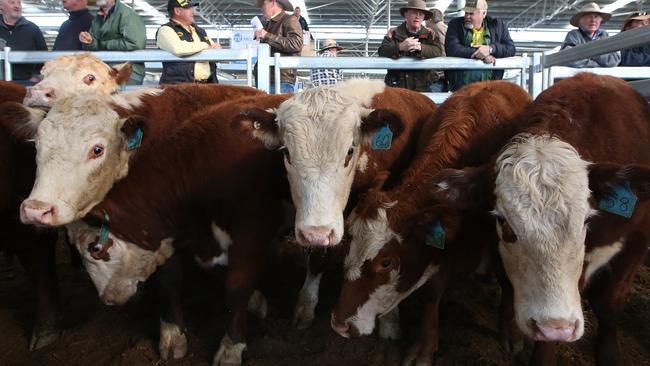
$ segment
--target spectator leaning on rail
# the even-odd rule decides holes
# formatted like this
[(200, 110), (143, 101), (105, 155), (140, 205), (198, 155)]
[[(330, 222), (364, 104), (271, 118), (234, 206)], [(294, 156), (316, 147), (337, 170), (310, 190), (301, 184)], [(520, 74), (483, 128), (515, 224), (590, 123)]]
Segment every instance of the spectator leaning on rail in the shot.
[[(0, 39), (4, 40), (7, 47), (11, 47), (14, 50), (26, 51), (41, 50), (47, 51), (47, 46), (42, 33), (36, 25), (23, 17), (21, 0), (0, 0), (0, 8), (2, 11), (2, 17), (0, 21)], [(33, 85), (40, 80), (38, 76), (40, 73), (41, 64), (18, 64), (12, 66), (12, 78), (14, 81), (28, 86)]]
[[(144, 23), (140, 17), (130, 8), (118, 0), (96, 0), (99, 7), (98, 15), (93, 19), (89, 32), (81, 32), (78, 39), (84, 44), (82, 49), (90, 51), (128, 51), (144, 49), (146, 44), (146, 36)], [(141, 85), (143, 81), (145, 72), (144, 63), (135, 63), (133, 66), (133, 71), (127, 85)]]
[[(313, 86), (316, 87), (326, 85), (334, 85), (341, 81), (342, 81), (342, 72), (338, 69), (310, 69), (310, 79)], [(337, 57), (338, 51), (342, 49), (335, 40), (329, 39), (325, 41), (324, 45), (319, 52), (320, 57)]]
[[(621, 59), (620, 66), (650, 66), (650, 42), (643, 45), (621, 51)], [(621, 31), (624, 32), (628, 30), (648, 26), (650, 23), (650, 16), (644, 12), (638, 12), (629, 15), (625, 20)]]
[[(217, 43), (213, 43), (204, 30), (196, 25), (194, 19), (194, 7), (198, 5), (188, 0), (169, 0), (167, 5), (170, 21), (159, 28), (156, 37), (158, 47), (177, 56), (188, 56), (209, 48), (217, 49), (222, 47)], [(216, 72), (216, 64), (212, 62), (163, 62), (163, 70), (160, 83), (171, 84), (185, 82), (205, 82), (218, 83)]]
[[(600, 29), (601, 25), (609, 20), (611, 15), (602, 11), (596, 2), (591, 2), (584, 5), (570, 20), (570, 24), (578, 28), (568, 32), (563, 44), (561, 50), (598, 40), (608, 38), (608, 33)], [(576, 61), (566, 64), (568, 66), (578, 68), (603, 67), (614, 67), (619, 64), (621, 57), (620, 51), (608, 53)]]
[[(255, 38), (261, 42), (269, 44), (271, 48), (271, 54), (279, 53), (283, 56), (300, 56), (303, 45), (303, 32), (298, 20), (295, 16), (287, 14), (286, 11), (293, 11), (293, 7), (288, 0), (258, 0), (257, 3), (261, 9), (263, 14), (268, 20), (267, 24), (261, 29), (255, 30)], [(281, 69), (281, 93), (293, 92), (296, 80), (295, 70), (291, 69)], [(271, 90), (274, 91), (274, 73), (272, 68), (271, 73)], [(257, 76), (257, 63), (254, 70)]]
[[(487, 16), (488, 3), (484, 0), (467, 0), (464, 10), (466, 15), (451, 20), (449, 24), (445, 42), (445, 49), (447, 57), (458, 57), (482, 60), (485, 64), (495, 64), (497, 58), (511, 57), (515, 55), (515, 45), (511, 38), (505, 23), (500, 20)], [(503, 70), (449, 70), (444, 72), (452, 92), (465, 85), (478, 81), (493, 80), (499, 80), (503, 78)]]
[[(439, 9), (433, 8), (430, 10), (432, 13), (432, 18), (426, 22), (426, 26), (434, 32), (436, 38), (440, 41), (443, 51), (442, 56), (446, 56), (444, 51), (446, 34), (448, 27), (444, 22), (444, 14)], [(432, 78), (430, 84), (430, 92), (446, 92), (448, 89), (448, 85), (444, 75), (444, 72), (440, 70), (432, 70)]]
[[(400, 8), (400, 12), (405, 21), (397, 27), (390, 30), (383, 40), (378, 50), (379, 56), (392, 58), (396, 59), (400, 57), (412, 57), (423, 59), (438, 57), (443, 54), (442, 45), (433, 32), (424, 26), (424, 21), (431, 18), (432, 14), (426, 7), (425, 0), (409, 0), (405, 7)], [(385, 83), (390, 86), (399, 87), (425, 92), (429, 91), (432, 70), (402, 70), (390, 69), (385, 78)]]
[(69, 12), (69, 16), (68, 20), (64, 21), (60, 27), (53, 47), (53, 51), (77, 50), (82, 50), (83, 45), (79, 39), (79, 33), (83, 31), (89, 31), (93, 17), (87, 8), (87, 0), (62, 0), (63, 7)]

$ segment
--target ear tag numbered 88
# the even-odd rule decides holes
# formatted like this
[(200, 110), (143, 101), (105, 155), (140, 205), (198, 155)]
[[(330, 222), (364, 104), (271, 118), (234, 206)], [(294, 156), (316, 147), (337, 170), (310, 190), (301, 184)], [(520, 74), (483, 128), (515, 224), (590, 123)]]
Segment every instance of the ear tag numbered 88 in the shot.
[(440, 249), (445, 249), (445, 232), (439, 220), (432, 225), (425, 239), (425, 245)]
[(372, 140), (372, 144), (371, 146), (373, 150), (390, 150), (393, 136), (394, 135), (387, 124), (379, 130), (374, 136)]
[(611, 196), (601, 199), (598, 204), (599, 209), (621, 216), (627, 218), (631, 218), (638, 198), (630, 188), (629, 182), (625, 182), (627, 184), (614, 187)]

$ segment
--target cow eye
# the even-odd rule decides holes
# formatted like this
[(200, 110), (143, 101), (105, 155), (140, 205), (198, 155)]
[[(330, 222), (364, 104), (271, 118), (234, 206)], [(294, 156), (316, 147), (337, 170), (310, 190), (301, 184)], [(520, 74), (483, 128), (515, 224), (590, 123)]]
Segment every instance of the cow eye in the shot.
[(350, 147), (348, 150), (347, 154), (345, 158), (345, 162), (344, 166), (347, 167), (348, 167), (350, 161), (353, 156), (354, 152), (354, 147)]
[(94, 159), (98, 158), (102, 156), (104, 152), (104, 148), (102, 145), (98, 144), (94, 146), (93, 147), (89, 153), (89, 157), (90, 159)]
[(379, 260), (375, 267), (375, 271), (379, 273), (384, 273), (389, 271), (393, 269), (394, 265), (394, 263), (393, 259), (389, 257), (386, 257)]
[(84, 83), (87, 85), (89, 85), (93, 83), (96, 79), (96, 77), (92, 74), (87, 74), (83, 79)]

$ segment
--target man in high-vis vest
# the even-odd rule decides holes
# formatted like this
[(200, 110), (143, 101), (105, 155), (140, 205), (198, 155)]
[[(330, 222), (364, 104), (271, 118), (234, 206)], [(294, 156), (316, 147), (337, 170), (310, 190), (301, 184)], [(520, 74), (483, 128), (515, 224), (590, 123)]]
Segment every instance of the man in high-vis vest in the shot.
[[(167, 7), (171, 21), (159, 27), (156, 38), (158, 47), (180, 57), (192, 55), (209, 48), (215, 49), (221, 47), (218, 43), (214, 43), (208, 36), (205, 30), (196, 25), (194, 19), (194, 7), (199, 5), (188, 0), (169, 0)], [(160, 80), (160, 84), (173, 84), (185, 82), (217, 83), (216, 66), (213, 62), (174, 61), (176, 62), (163, 62), (163, 72)]]

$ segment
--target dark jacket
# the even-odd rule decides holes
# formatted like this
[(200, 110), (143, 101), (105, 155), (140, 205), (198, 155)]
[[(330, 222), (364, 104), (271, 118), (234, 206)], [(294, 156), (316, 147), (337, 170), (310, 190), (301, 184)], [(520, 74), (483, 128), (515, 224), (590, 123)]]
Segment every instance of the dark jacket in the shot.
[[(585, 59), (574, 61), (566, 64), (565, 66), (577, 68), (604, 67), (616, 67), (619, 63), (621, 58), (621, 54), (618, 50), (614, 52), (607, 53)], [(568, 49), (573, 47), (602, 39), (606, 39), (609, 37), (607, 32), (601, 29), (597, 30), (593, 37), (588, 34), (580, 28), (568, 31), (560, 50)]]
[(88, 9), (81, 9), (83, 10), (73, 11), (69, 13), (69, 18), (60, 26), (58, 34), (53, 47), (53, 51), (76, 50), (83, 50), (83, 45), (79, 40), (79, 33), (83, 31), (88, 31), (90, 27), (93, 18)]
[[(47, 51), (48, 49), (42, 33), (38, 27), (33, 23), (22, 17), (17, 21), (12, 31), (8, 25), (4, 23), (4, 20), (0, 16), (0, 38), (6, 40), (6, 45), (14, 50), (23, 51), (34, 51), (36, 50)], [(34, 76), (39, 75), (42, 64), (16, 64), (12, 66), (12, 78), (15, 80), (27, 80)]]
[[(271, 48), (271, 56), (278, 52), (283, 56), (300, 56), (303, 46), (303, 32), (297, 18), (283, 11), (269, 21), (263, 28), (269, 33), (259, 42), (269, 44)], [(296, 79), (295, 70), (291, 69), (281, 69), (281, 82), (286, 82), (294, 85)], [(274, 83), (274, 71), (271, 67), (271, 82)], [(257, 63), (254, 72), (257, 76)]]
[(309, 31), (309, 27), (307, 22), (305, 18), (301, 16), (300, 17), (298, 20), (299, 20), (299, 24), (300, 24), (303, 31)]
[[(195, 77), (194, 73), (195, 67), (195, 62), (187, 61), (177, 61), (175, 62), (163, 62), (163, 69), (160, 81), (161, 84), (173, 84), (185, 82), (195, 82)], [(193, 42), (192, 33), (187, 31), (183, 26), (176, 22), (170, 21), (162, 26), (168, 26), (174, 30), (181, 40), (189, 42)], [(209, 45), (209, 38), (205, 30), (193, 24), (193, 27), (201, 40)], [(207, 82), (214, 83), (219, 83), (216, 74), (216, 65), (214, 62), (210, 62), (210, 76)]]
[[(476, 49), (465, 44), (466, 36), (469, 31), (464, 26), (464, 17), (459, 17), (449, 21), (445, 42), (445, 49), (447, 57), (453, 57), (470, 58)], [(490, 34), (490, 43), (494, 48), (492, 55), (496, 58), (500, 58), (511, 57), (515, 55), (515, 46), (505, 23), (499, 20), (487, 16), (484, 21)], [(465, 70), (449, 70), (445, 71), (446, 79), (450, 82), (450, 86), (454, 91), (463, 83)], [(503, 78), (503, 70), (492, 70), (492, 80), (499, 80)]]
[(621, 61), (619, 66), (650, 66), (650, 43), (642, 46), (632, 48), (621, 51)]
[[(396, 59), (400, 57), (413, 57), (421, 59), (425, 59), (442, 56), (443, 49), (440, 41), (430, 29), (421, 26), (417, 33), (413, 34), (407, 32), (406, 23), (404, 22), (392, 32), (392, 37), (385, 36), (378, 50), (379, 56), (392, 58)], [(392, 69), (387, 72), (385, 79), (385, 83), (390, 86), (406, 88), (417, 91), (429, 91), (429, 85), (431, 81), (432, 74), (432, 70), (402, 70)], [(412, 36), (420, 40), (421, 46), (421, 51), (415, 52), (405, 52), (399, 50), (399, 44), (407, 38)]]

